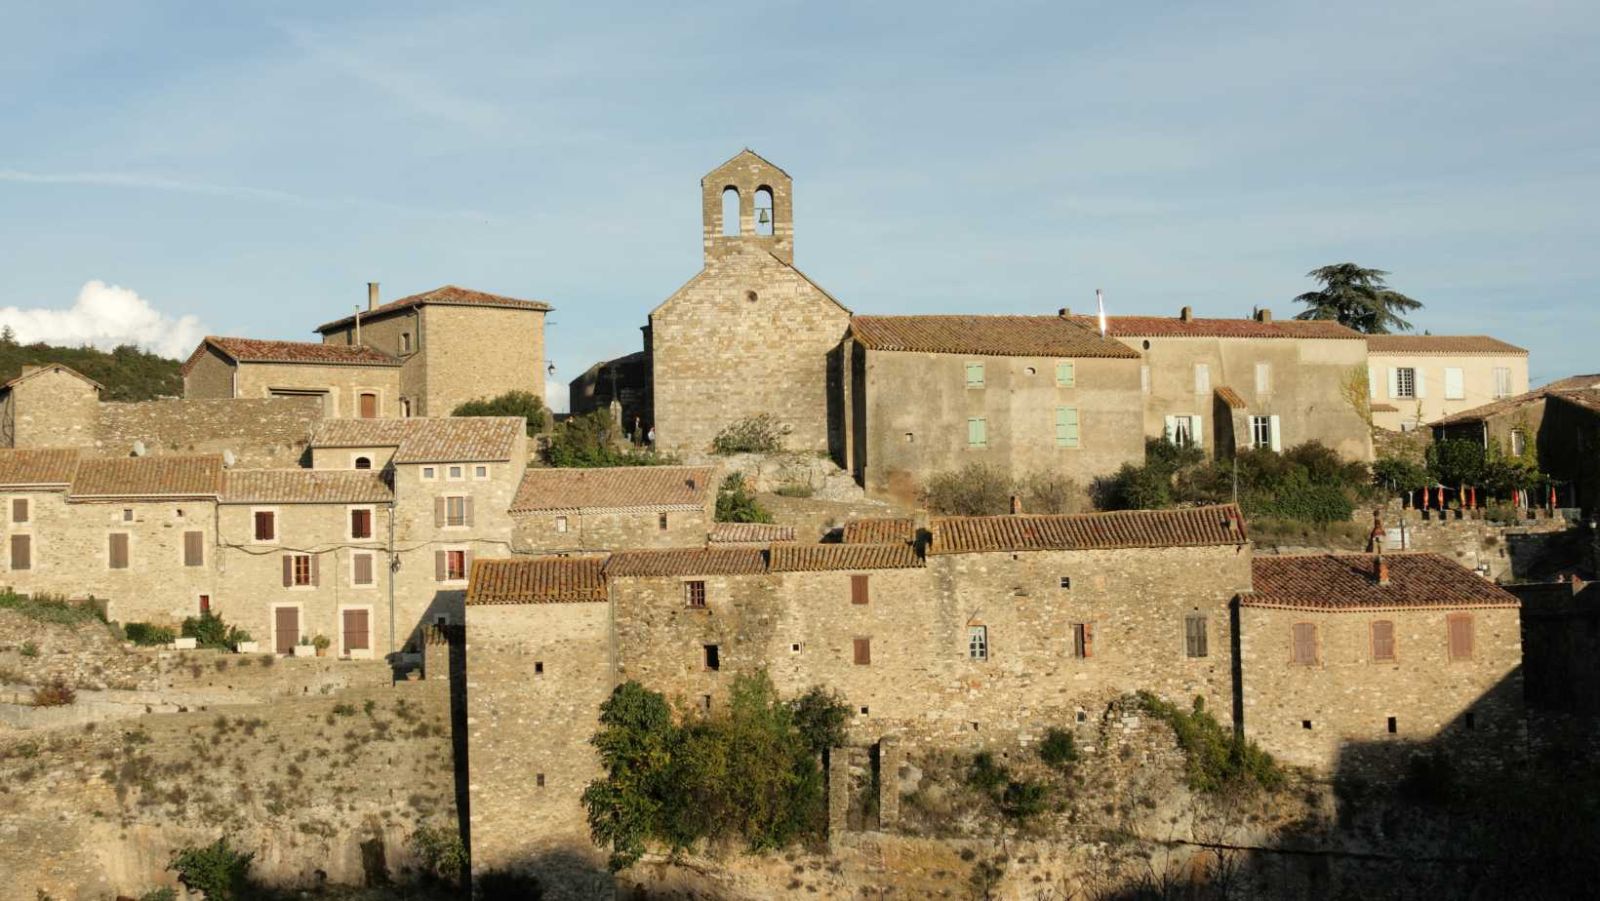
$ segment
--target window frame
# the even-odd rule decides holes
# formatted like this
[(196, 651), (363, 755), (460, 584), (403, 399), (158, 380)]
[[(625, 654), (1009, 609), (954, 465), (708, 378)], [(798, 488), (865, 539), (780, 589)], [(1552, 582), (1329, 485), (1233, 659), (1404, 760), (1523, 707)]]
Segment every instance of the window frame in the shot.
[[(467, 513), (467, 502), (470, 495), (462, 494), (447, 494), (439, 496), (444, 500), (444, 515), (441, 529), (462, 530), (469, 528)], [(457, 517), (452, 517), (451, 512), (452, 502), (458, 502), (460, 507), (459, 521), (452, 521)]]
[(1395, 398), (1400, 399), (1410, 400), (1418, 397), (1416, 390), (1417, 380), (1417, 367), (1395, 367)]
[(682, 581), (683, 589), (683, 603), (686, 608), (699, 610), (708, 608), (708, 587), (705, 579), (691, 579)]
[(985, 662), (990, 659), (990, 652), (987, 628), (985, 624), (968, 624), (968, 661)]
[[(464, 584), (469, 581), (470, 573), (470, 550), (465, 547), (445, 547), (439, 549), (445, 556), (444, 578), (439, 584)], [(452, 562), (458, 554), (461, 561), (460, 576), (452, 576)]]
[(1527, 433), (1525, 429), (1519, 428), (1512, 428), (1508, 434), (1511, 455), (1518, 458), (1525, 456), (1527, 452)]
[(438, 467), (436, 465), (424, 465), (419, 467), (419, 481), (432, 482), (438, 480), (437, 471)]
[[(1203, 612), (1191, 611), (1184, 615), (1184, 650), (1186, 659), (1200, 660), (1209, 658), (1209, 616)], [(1200, 624), (1196, 633), (1191, 625), (1195, 623)], [(1194, 641), (1197, 633), (1198, 642)]]
[(1501, 399), (1512, 396), (1513, 392), (1511, 371), (1511, 367), (1493, 367), (1492, 377), (1494, 384), (1494, 399)]
[[(249, 522), (249, 544), (270, 545), (279, 543), (281, 534), (279, 508), (275, 507), (251, 507)], [(259, 517), (262, 513), (271, 517), (272, 533), (269, 537), (263, 538), (259, 537)]]
[(485, 481), (490, 479), (490, 469), (488, 464), (473, 464), (471, 477), (473, 481)]
[(466, 481), (466, 468), (464, 464), (445, 464), (445, 481), (454, 482)]
[[(358, 549), (351, 551), (347, 568), (349, 585), (352, 589), (363, 590), (369, 590), (378, 588), (377, 574), (378, 570), (377, 552), (373, 550), (362, 550)], [(361, 582), (357, 580), (357, 571), (356, 564), (357, 558), (367, 558), (371, 560), (370, 574), (371, 578), (369, 582)]]
[(570, 528), (570, 523), (567, 515), (558, 514), (554, 518), (554, 529), (557, 534), (566, 534)]
[[(131, 571), (133, 567), (133, 537), (131, 531), (120, 529), (113, 529), (107, 531), (107, 555), (105, 569), (109, 571)], [(123, 546), (124, 564), (120, 567), (115, 565), (115, 555), (114, 551), (115, 539), (120, 536), (123, 540)]]
[[(1269, 415), (1249, 415), (1250, 437), (1250, 448), (1255, 449), (1271, 449), (1273, 445), (1272, 422), (1273, 417)], [(1264, 441), (1258, 432), (1264, 432)]]
[[(1398, 662), (1397, 632), (1394, 621), (1389, 619), (1378, 619), (1369, 621), (1369, 656), (1372, 663), (1381, 664)], [(1379, 656), (1379, 647), (1378, 634), (1380, 626), (1386, 626), (1388, 630), (1388, 656)]]
[[(355, 418), (362, 419), (383, 419), (383, 395), (381, 389), (369, 387), (358, 386), (353, 389)], [(373, 399), (373, 416), (363, 416), (362, 399), (369, 396)]]
[[(347, 539), (354, 541), (374, 541), (377, 533), (376, 510), (374, 505), (348, 505), (346, 518), (347, 532)], [(367, 534), (363, 536), (356, 533), (356, 518), (358, 513), (365, 513), (367, 522)]]
[[(1317, 623), (1309, 621), (1298, 621), (1291, 624), (1291, 631), (1290, 664), (1297, 666), (1317, 667), (1320, 663), (1320, 630)], [(1308, 628), (1310, 632), (1310, 645), (1311, 655), (1309, 660), (1302, 660), (1300, 656), (1300, 631), (1302, 627)]]

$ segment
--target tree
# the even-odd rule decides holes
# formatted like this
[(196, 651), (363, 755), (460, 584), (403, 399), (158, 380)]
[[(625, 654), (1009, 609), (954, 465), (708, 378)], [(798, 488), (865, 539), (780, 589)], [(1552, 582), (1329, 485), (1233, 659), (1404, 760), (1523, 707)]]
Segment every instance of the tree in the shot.
[(547, 420), (546, 408), (543, 400), (532, 391), (512, 390), (490, 399), (481, 398), (463, 403), (454, 409), (451, 416), (519, 416), (525, 418), (527, 435), (533, 435), (543, 429)]
[(631, 448), (626, 445), (609, 415), (605, 411), (597, 410), (587, 414), (571, 416), (557, 426), (551, 437), (546, 454), (548, 465), (555, 467), (594, 467), (660, 465), (672, 465), (678, 462), (676, 457)]
[(1334, 320), (1357, 331), (1369, 334), (1387, 334), (1393, 331), (1409, 331), (1413, 326), (1399, 315), (1421, 309), (1422, 303), (1389, 288), (1385, 282), (1388, 271), (1365, 268), (1353, 263), (1341, 263), (1314, 269), (1306, 275), (1324, 284), (1320, 290), (1304, 293), (1295, 298), (1295, 302), (1307, 305), (1308, 309), (1295, 316), (1301, 320)]
[(177, 873), (179, 882), (192, 892), (199, 892), (209, 901), (231, 901), (252, 896), (249, 876), (254, 854), (239, 851), (231, 847), (226, 837), (221, 837), (211, 845), (200, 847), (189, 846), (175, 853), (167, 868)]

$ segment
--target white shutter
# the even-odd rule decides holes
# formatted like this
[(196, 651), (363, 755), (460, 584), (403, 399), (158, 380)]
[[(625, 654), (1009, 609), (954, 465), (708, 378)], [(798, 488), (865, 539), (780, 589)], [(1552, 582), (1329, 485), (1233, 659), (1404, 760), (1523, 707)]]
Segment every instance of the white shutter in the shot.
[(1282, 448), (1280, 418), (1277, 414), (1270, 416), (1270, 449), (1275, 452), (1281, 452)]
[(1202, 417), (1197, 415), (1190, 418), (1193, 446), (1203, 449), (1205, 446), (1203, 438)]
[(1209, 368), (1208, 364), (1202, 363), (1197, 363), (1194, 368), (1195, 382), (1195, 392), (1198, 394), (1210, 394), (1210, 387)]
[(1444, 376), (1445, 399), (1464, 399), (1464, 377), (1462, 368), (1445, 368)]
[(1392, 399), (1399, 399), (1399, 394), (1398, 372), (1396, 368), (1390, 367), (1388, 370), (1388, 396)]
[(1378, 385), (1379, 381), (1377, 368), (1369, 368), (1369, 395), (1370, 399), (1377, 399), (1378, 395)]
[(1425, 373), (1423, 369), (1419, 367), (1414, 370), (1415, 397), (1419, 399), (1426, 397), (1425, 378)]
[(1168, 414), (1165, 418), (1165, 438), (1168, 443), (1175, 443), (1176, 435), (1176, 417)]

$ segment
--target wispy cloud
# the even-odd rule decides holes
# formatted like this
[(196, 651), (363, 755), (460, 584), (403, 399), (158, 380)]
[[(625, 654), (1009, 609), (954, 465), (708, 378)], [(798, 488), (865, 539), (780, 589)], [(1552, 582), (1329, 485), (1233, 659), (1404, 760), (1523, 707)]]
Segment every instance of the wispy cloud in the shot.
[(121, 345), (136, 345), (169, 358), (179, 358), (190, 352), (207, 331), (195, 315), (171, 316), (157, 309), (133, 290), (93, 280), (84, 285), (71, 307), (65, 309), (0, 307), (0, 327), (10, 328), (19, 342), (42, 342), (67, 346), (91, 345), (105, 350)]

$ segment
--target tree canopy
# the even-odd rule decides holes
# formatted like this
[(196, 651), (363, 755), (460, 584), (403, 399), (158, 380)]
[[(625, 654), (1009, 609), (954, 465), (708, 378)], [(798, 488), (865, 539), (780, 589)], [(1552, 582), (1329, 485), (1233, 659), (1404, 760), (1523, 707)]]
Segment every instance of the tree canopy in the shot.
[(1393, 331), (1409, 331), (1413, 326), (1400, 315), (1423, 308), (1422, 303), (1388, 287), (1384, 279), (1391, 273), (1384, 270), (1367, 268), (1349, 262), (1320, 267), (1306, 274), (1323, 284), (1320, 290), (1303, 293), (1293, 300), (1308, 307), (1295, 317), (1301, 320), (1333, 320), (1357, 331), (1369, 334), (1387, 334)]
[(520, 416), (525, 418), (527, 434), (531, 436), (544, 428), (547, 418), (545, 403), (536, 393), (523, 390), (512, 390), (492, 398), (482, 398), (462, 403), (454, 409), (451, 416)]

